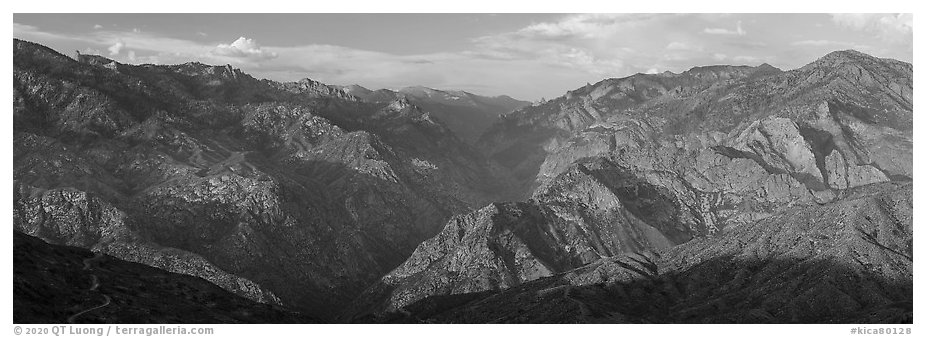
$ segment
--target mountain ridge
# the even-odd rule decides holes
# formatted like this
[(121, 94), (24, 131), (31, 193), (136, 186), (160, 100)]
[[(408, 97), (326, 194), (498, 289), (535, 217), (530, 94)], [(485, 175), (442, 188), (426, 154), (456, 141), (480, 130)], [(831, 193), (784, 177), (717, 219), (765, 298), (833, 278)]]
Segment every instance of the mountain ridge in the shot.
[(529, 104), (528, 102), (517, 100), (506, 95), (501, 95), (492, 97), (482, 96), (459, 90), (441, 90), (429, 88), (422, 86), (410, 86), (395, 90), (383, 89), (371, 90), (355, 84), (338, 87), (368, 102), (388, 102), (403, 98), (427, 111), (446, 124), (459, 137), (469, 143), (474, 143), (483, 132), (503, 114)]
[[(229, 65), (128, 65), (95, 55), (64, 56), (44, 46), (14, 39), (13, 229), (52, 243), (76, 246), (168, 271), (200, 277), (236, 295), (332, 321), (413, 322), (872, 322), (909, 319), (905, 300), (911, 292), (912, 240), (912, 64), (847, 51), (831, 53), (798, 69), (783, 71), (769, 65), (695, 67), (682, 73), (640, 74), (588, 84), (544, 103), (503, 110), (528, 102), (419, 87), (374, 91), (358, 86), (334, 86), (308, 79), (284, 83), (255, 78)], [(816, 314), (794, 304), (794, 298), (819, 303)], [(856, 289), (832, 275), (861, 280)], [(780, 268), (788, 263), (799, 265), (803, 274)], [(754, 296), (771, 290), (775, 303)], [(791, 277), (803, 283), (775, 282)]]
[(325, 318), (367, 284), (400, 263), (420, 241), (434, 234), (450, 215), (470, 210), (490, 201), (505, 185), (494, 180), (489, 163), (441, 124), (413, 105), (361, 102), (323, 84), (308, 80), (286, 84), (256, 79), (234, 68), (191, 63), (173, 66), (115, 64), (87, 56), (80, 62), (40, 45), (14, 39), (14, 181), (17, 187), (14, 203), (14, 228), (54, 243), (73, 244), (172, 271), (203, 277), (237, 294), (256, 300), (277, 298), (286, 305)]
[[(407, 262), (367, 290), (367, 298), (377, 298), (378, 303), (357, 302), (352, 317), (364, 316), (364, 308), (377, 308), (372, 315), (387, 314), (427, 298), (465, 298), (464, 294), (504, 291), (552, 275), (510, 274), (487, 276), (499, 270), (518, 270), (499, 263), (512, 255), (526, 258), (514, 265), (549, 264), (547, 260), (523, 253), (522, 247), (550, 244), (549, 249), (576, 249), (571, 254), (582, 251), (581, 240), (602, 237), (638, 226), (659, 233), (618, 252), (626, 254), (649, 254), (697, 240), (720, 238), (793, 210), (841, 202), (845, 191), (870, 185), (912, 181), (912, 141), (906, 121), (912, 116), (911, 103), (904, 94), (913, 71), (904, 64), (845, 52), (831, 54), (804, 67), (786, 72), (771, 67), (696, 67), (685, 75), (638, 75), (591, 84), (537, 106), (526, 107), (504, 117), (481, 141), (481, 146), (500, 146), (503, 150), (494, 155), (502, 165), (519, 173), (530, 201), (551, 209), (551, 216), (562, 221), (532, 220), (537, 228), (551, 233), (578, 225), (584, 229), (582, 239), (524, 242), (517, 245), (497, 244), (488, 255), (472, 254), (459, 259), (452, 249), (469, 249), (486, 241), (513, 242), (494, 232), (457, 243), (444, 239), (451, 248), (436, 248), (429, 240), (422, 244)], [(614, 220), (583, 217), (563, 204), (575, 203), (590, 210), (603, 201), (634, 216), (609, 229)], [(455, 227), (485, 226), (485, 220), (472, 220), (467, 225), (448, 223), (444, 233), (430, 240), (451, 236)], [(620, 254), (596, 245), (589, 246), (599, 254), (579, 266)], [(467, 267), (445, 266), (445, 259), (463, 260)], [(579, 174), (590, 175), (595, 185), (571, 178)], [(660, 235), (671, 244), (652, 245)], [(499, 220), (487, 226), (504, 226), (506, 222)], [(481, 280), (480, 285), (471, 285), (472, 278)], [(412, 263), (414, 273), (403, 271)]]
[(374, 323), (688, 323), (912, 323), (911, 220), (911, 183), (882, 183), (853, 189), (835, 203), (792, 210), (736, 229), (736, 233), (696, 240), (656, 253), (636, 253), (604, 258), (580, 268), (538, 279), (505, 289), (429, 297), (405, 306), (402, 311), (354, 316), (356, 322)]

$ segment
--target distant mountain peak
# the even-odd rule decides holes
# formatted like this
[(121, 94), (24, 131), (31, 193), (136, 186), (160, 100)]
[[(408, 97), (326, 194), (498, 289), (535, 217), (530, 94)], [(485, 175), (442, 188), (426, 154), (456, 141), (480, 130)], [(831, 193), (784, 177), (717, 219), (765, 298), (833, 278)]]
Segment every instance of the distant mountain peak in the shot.
[(845, 50), (839, 50), (831, 52), (826, 55), (822, 57), (822, 59), (833, 58), (840, 58), (844, 59), (847, 58), (851, 58), (855, 59), (862, 58), (870, 59), (874, 57), (865, 53), (852, 49), (847, 49)]
[(840, 67), (844, 65), (852, 64), (856, 66), (870, 64), (890, 60), (882, 59), (854, 50), (847, 50), (833, 51), (803, 67), (804, 68), (809, 68), (826, 67), (833, 68)]
[(328, 85), (308, 78), (304, 78), (294, 82), (282, 83), (280, 84), (283, 89), (293, 93), (305, 93), (323, 96), (336, 97), (351, 101), (359, 101), (359, 99), (351, 93), (343, 89), (343, 87)]
[(397, 91), (401, 93), (414, 96), (420, 96), (429, 97), (442, 94), (447, 95), (448, 93), (443, 91), (418, 85), (416, 86), (411, 86), (402, 88)]
[(193, 76), (210, 75), (219, 76), (231, 79), (246, 78), (250, 78), (250, 76), (229, 64), (223, 65), (211, 65), (194, 61), (173, 66), (169, 65), (167, 67), (186, 75)]
[(352, 84), (350, 85), (342, 86), (338, 86), (340, 89), (352, 94), (356, 92), (361, 93), (368, 93), (372, 92), (372, 90), (357, 84)]
[(404, 96), (400, 96), (400, 97), (391, 102), (388, 106), (389, 109), (395, 110), (397, 111), (406, 109), (415, 106), (409, 102), (408, 98)]
[(767, 63), (762, 63), (762, 64), (756, 67), (757, 68), (769, 68), (780, 69), (778, 68), (773, 66)]

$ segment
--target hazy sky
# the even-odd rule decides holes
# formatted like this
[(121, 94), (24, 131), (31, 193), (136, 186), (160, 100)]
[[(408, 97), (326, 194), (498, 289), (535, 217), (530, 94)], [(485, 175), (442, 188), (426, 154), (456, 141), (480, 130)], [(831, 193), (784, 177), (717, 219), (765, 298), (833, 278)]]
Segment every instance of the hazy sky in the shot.
[(520, 99), (534, 100), (559, 96), (586, 83), (643, 72), (683, 71), (694, 66), (717, 64), (755, 65), (766, 63), (785, 69), (797, 68), (834, 50), (854, 49), (880, 57), (887, 57), (912, 62), (912, 15), (874, 14), (439, 14), (14, 14), (14, 37), (40, 43), (69, 55), (75, 50), (107, 56), (121, 62), (171, 64), (195, 61), (212, 64), (231, 64), (259, 78), (290, 81), (308, 77), (330, 84), (359, 84), (372, 89), (421, 85), (442, 89), (460, 89), (487, 95), (507, 94)]

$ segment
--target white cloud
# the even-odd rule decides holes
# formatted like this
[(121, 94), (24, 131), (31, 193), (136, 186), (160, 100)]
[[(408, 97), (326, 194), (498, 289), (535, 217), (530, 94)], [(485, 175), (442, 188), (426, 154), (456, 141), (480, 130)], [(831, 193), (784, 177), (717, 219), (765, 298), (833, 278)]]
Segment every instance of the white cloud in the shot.
[(251, 61), (260, 61), (272, 59), (278, 57), (277, 53), (262, 50), (260, 46), (255, 40), (244, 37), (240, 37), (230, 44), (220, 44), (211, 51), (212, 54), (218, 56), (234, 58)]
[(754, 64), (762, 62), (765, 60), (759, 57), (751, 56), (736, 56), (732, 58), (733, 61), (739, 63), (747, 63)]
[(647, 69), (633, 60), (647, 58), (646, 53), (630, 47), (633, 41), (644, 39), (647, 32), (653, 34), (651, 28), (675, 17), (670, 15), (634, 14), (577, 14), (567, 15), (548, 22), (535, 23), (513, 31), (479, 37), (472, 40), (474, 47), (464, 52), (463, 55), (486, 60), (531, 62), (548, 67), (568, 68), (590, 78), (612, 77), (630, 73), (639, 68)]
[(527, 37), (558, 39), (556, 38), (574, 38), (591, 39), (611, 36), (621, 29), (630, 26), (646, 21), (656, 16), (649, 14), (576, 14), (567, 16), (557, 21), (532, 24), (519, 30), (518, 34)]
[(912, 39), (913, 21), (912, 14), (862, 14), (855, 13), (851, 14), (831, 14), (833, 22), (841, 26), (856, 30), (870, 32), (883, 39), (888, 42), (902, 44), (912, 44)]
[(688, 51), (703, 51), (703, 47), (699, 46), (694, 46), (690, 44), (682, 42), (674, 41), (665, 46), (667, 50)]
[(71, 37), (63, 35), (45, 32), (34, 26), (22, 24), (14, 22), (13, 25), (13, 29), (14, 37), (36, 41), (59, 41), (70, 40)]
[(95, 24), (93, 27), (93, 29), (102, 29), (103, 27), (103, 26), (99, 24)]
[(119, 41), (107, 48), (110, 52), (110, 56), (114, 56), (119, 55), (120, 51), (125, 47), (125, 43), (121, 41)]
[[(891, 45), (875, 37), (902, 22), (898, 16), (839, 19), (845, 30), (831, 29), (808, 32), (799, 30), (799, 25), (759, 29), (780, 23), (778, 18), (740, 14), (636, 15), (583, 14), (566, 15), (461, 42), (461, 51), (435, 53), (395, 54), (334, 45), (262, 46), (246, 36), (232, 41), (209, 41), (208, 36), (192, 31), (183, 39), (161, 35), (153, 28), (143, 31), (100, 29), (81, 32), (51, 32), (14, 22), (14, 36), (65, 50), (90, 48), (116, 54), (112, 57), (120, 62), (174, 64), (195, 61), (216, 65), (231, 64), (256, 77), (287, 81), (306, 77), (332, 84), (360, 84), (370, 88), (396, 88), (412, 85), (459, 89), (488, 94), (506, 94), (525, 99), (558, 96), (587, 82), (651, 71), (685, 71), (693, 66), (723, 63), (753, 65), (766, 62), (785, 69), (796, 68), (821, 56), (830, 49), (857, 49), (880, 56), (907, 59), (900, 45)], [(749, 39), (736, 38), (747, 34), (743, 21), (749, 28)], [(829, 18), (814, 19), (832, 25)]]
[(741, 36), (746, 35), (746, 31), (742, 27), (742, 22), (737, 20), (736, 29), (732, 30), (724, 28), (706, 28), (702, 31), (705, 33), (715, 35), (734, 35)]

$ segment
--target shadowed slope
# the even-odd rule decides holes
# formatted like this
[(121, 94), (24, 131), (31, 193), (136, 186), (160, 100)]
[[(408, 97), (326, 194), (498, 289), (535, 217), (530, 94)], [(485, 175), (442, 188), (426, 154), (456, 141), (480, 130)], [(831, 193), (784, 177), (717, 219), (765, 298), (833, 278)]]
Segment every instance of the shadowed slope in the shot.
[(201, 278), (167, 272), (140, 264), (125, 261), (79, 248), (48, 244), (37, 238), (14, 231), (13, 264), (13, 322), (19, 324), (81, 323), (255, 323), (319, 323), (316, 319), (274, 306), (254, 302), (228, 292)]

